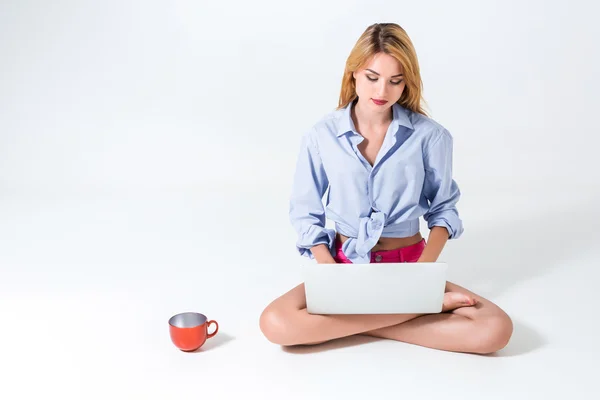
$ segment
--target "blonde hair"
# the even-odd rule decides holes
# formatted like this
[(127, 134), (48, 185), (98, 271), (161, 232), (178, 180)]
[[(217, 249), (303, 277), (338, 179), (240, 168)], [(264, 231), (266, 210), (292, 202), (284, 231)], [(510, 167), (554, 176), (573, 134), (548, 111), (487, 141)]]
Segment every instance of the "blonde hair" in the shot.
[(395, 58), (402, 65), (404, 78), (406, 85), (400, 98), (397, 103), (404, 107), (413, 111), (428, 116), (421, 105), (425, 101), (422, 96), (423, 86), (417, 56), (413, 44), (405, 30), (396, 23), (377, 23), (368, 27), (360, 37), (353, 48), (346, 62), (345, 69), (342, 80), (338, 109), (344, 108), (357, 98), (355, 81), (352, 73), (364, 68), (371, 58), (378, 53), (382, 52)]

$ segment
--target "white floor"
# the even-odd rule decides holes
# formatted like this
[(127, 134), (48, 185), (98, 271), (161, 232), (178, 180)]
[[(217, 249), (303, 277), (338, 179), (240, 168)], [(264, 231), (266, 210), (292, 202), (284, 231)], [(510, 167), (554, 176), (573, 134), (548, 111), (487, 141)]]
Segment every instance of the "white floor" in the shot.
[[(16, 193), (4, 195), (0, 204), (0, 399), (113, 399), (186, 398), (236, 399), (254, 395), (267, 399), (407, 398), (496, 399), (544, 399), (552, 395), (597, 400), (600, 392), (594, 378), (598, 371), (597, 283), (598, 231), (591, 221), (600, 221), (593, 199), (579, 202), (565, 196), (534, 210), (527, 208), (534, 200), (491, 194), (486, 198), (463, 200), (466, 235), (448, 245), (442, 257), (451, 264), (451, 279), (500, 305), (513, 317), (516, 332), (506, 348), (491, 357), (444, 352), (398, 342), (355, 337), (309, 348), (285, 349), (267, 342), (258, 328), (258, 316), (267, 303), (299, 282), (298, 260), (293, 245), (295, 237), (287, 221), (285, 195), (252, 193), (248, 188), (211, 188), (196, 192), (160, 193)], [(182, 353), (170, 343), (167, 321), (175, 312), (198, 311), (219, 322), (221, 331), (197, 353)], [(230, 233), (243, 240), (225, 240)]]

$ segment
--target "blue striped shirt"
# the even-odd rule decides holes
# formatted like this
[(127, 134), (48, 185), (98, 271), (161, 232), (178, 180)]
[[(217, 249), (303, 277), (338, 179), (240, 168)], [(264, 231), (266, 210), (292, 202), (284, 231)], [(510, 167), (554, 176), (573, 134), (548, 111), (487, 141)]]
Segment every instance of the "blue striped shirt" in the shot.
[[(298, 236), (296, 247), (301, 255), (314, 258), (309, 249), (318, 244), (326, 244), (334, 256), (335, 231), (350, 238), (343, 243), (342, 251), (354, 263), (369, 263), (371, 251), (381, 237), (409, 237), (420, 231), (420, 217), (424, 217), (429, 229), (438, 225), (447, 228), (450, 239), (457, 238), (463, 233), (463, 226), (456, 207), (461, 192), (452, 176), (452, 137), (448, 130), (432, 119), (409, 110), (396, 103), (392, 106), (393, 118), (373, 166), (366, 160), (357, 147), (364, 138), (357, 131), (351, 119), (352, 102), (346, 107), (329, 113), (302, 135), (300, 148), (293, 180), (289, 211), (289, 218)], [(325, 228), (326, 218), (335, 223), (335, 229)]]

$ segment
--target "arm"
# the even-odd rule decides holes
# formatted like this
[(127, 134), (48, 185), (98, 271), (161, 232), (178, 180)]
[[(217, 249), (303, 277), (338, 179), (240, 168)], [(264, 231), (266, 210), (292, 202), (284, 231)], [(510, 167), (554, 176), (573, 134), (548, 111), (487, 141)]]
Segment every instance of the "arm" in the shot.
[(438, 226), (434, 226), (431, 230), (428, 238), (426, 247), (424, 248), (423, 252), (417, 262), (436, 262), (443, 249), (445, 245), (448, 240), (448, 232), (446, 228)]
[(326, 263), (329, 264), (335, 264), (336, 262), (331, 254), (330, 250), (327, 246), (323, 244), (318, 244), (320, 245), (315, 246), (310, 249), (313, 256), (317, 263), (322, 264)]
[(302, 136), (300, 151), (296, 165), (290, 202), (290, 210), (289, 214), (290, 220), (298, 236), (296, 246), (300, 255), (314, 259), (319, 263), (335, 263), (331, 250), (334, 242), (335, 234), (333, 230), (325, 228), (325, 212), (322, 202), (323, 196), (329, 184), (316, 144), (311, 136), (311, 131)]
[(463, 225), (458, 213), (456, 206), (461, 194), (459, 189), (452, 176), (452, 160), (453, 142), (452, 137), (447, 130), (443, 130), (440, 135), (431, 142), (424, 155), (424, 162), (426, 175), (423, 192), (430, 205), (429, 210), (424, 214), (424, 218), (427, 222), (430, 233), (426, 246), (418, 262), (436, 262), (448, 240), (460, 237), (463, 232)]

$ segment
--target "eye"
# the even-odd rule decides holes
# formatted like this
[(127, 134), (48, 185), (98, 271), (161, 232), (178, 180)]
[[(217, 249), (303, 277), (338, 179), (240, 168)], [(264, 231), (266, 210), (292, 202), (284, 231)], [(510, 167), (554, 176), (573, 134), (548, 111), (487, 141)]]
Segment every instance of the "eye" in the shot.
[[(368, 76), (366, 76), (368, 80), (374, 82), (378, 80), (377, 78), (372, 78)], [(395, 82), (389, 82), (392, 83), (394, 85), (398, 85), (402, 83), (404, 81), (402, 80)]]

